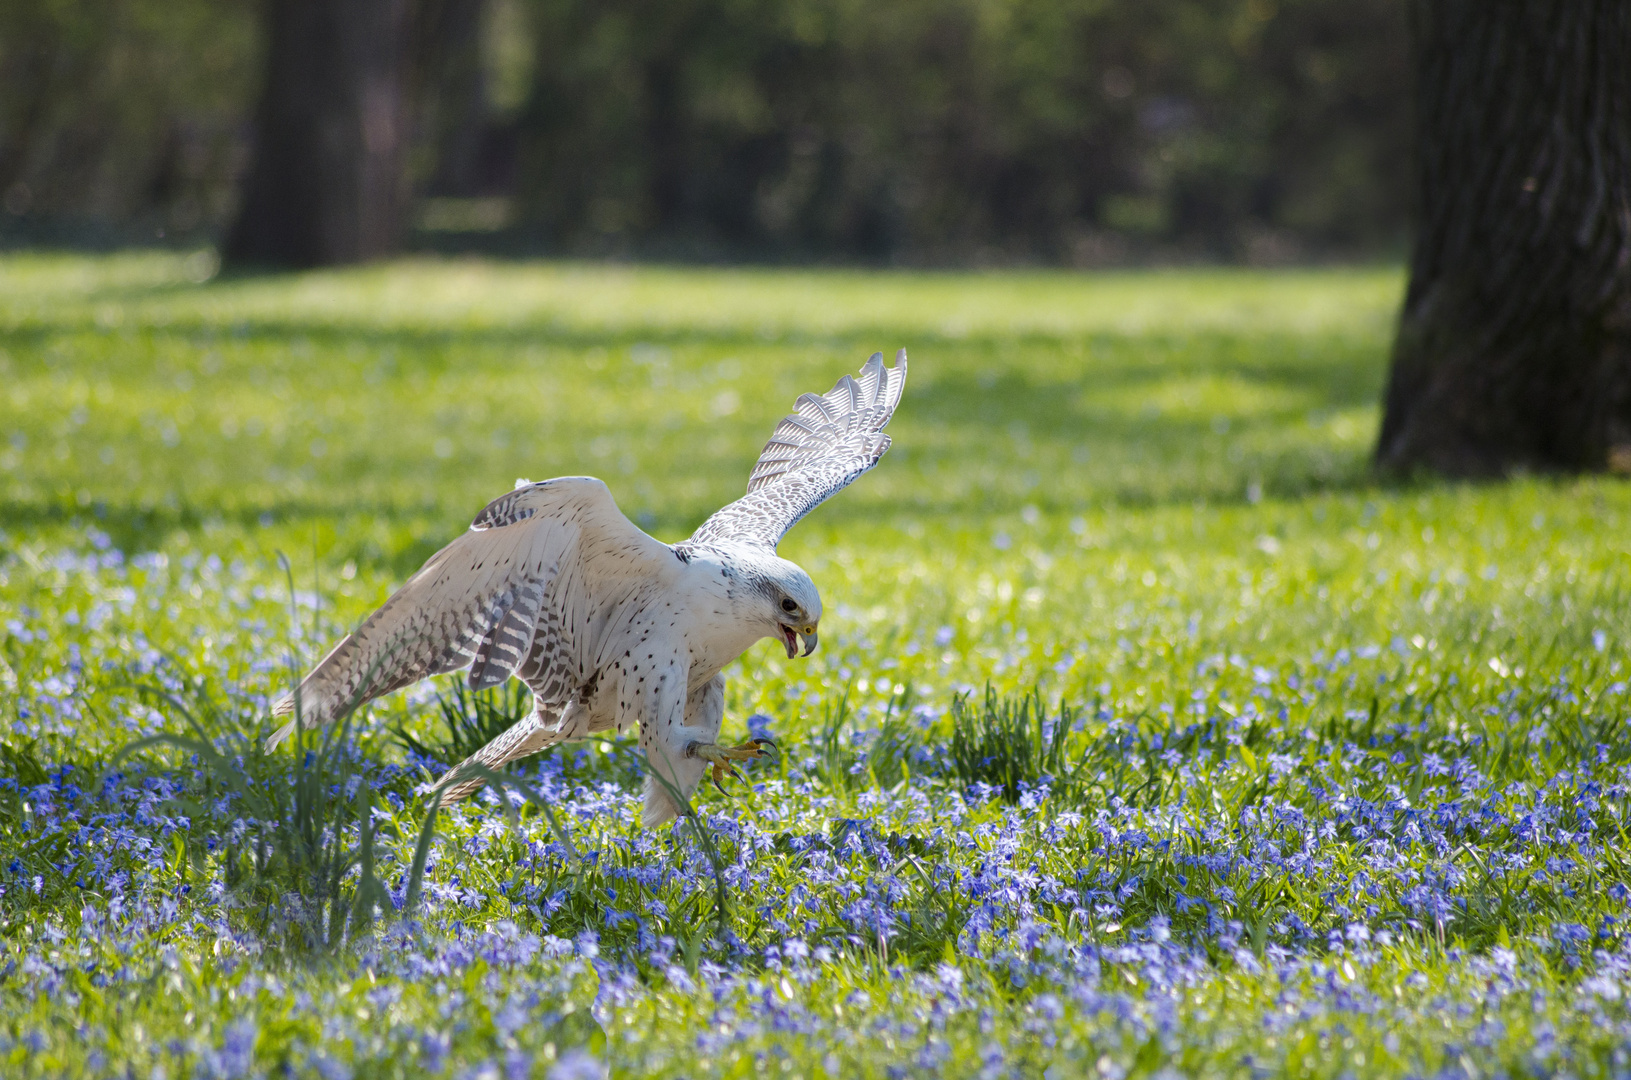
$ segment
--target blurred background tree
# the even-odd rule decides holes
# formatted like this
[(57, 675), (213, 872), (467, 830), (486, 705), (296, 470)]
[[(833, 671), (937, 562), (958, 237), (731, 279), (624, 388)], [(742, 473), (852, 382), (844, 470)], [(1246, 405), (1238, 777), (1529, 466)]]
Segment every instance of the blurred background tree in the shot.
[(416, 96), (411, 62), (415, 7), (410, 0), (266, 0), (263, 8), (264, 72), (254, 118), (250, 165), (241, 187), (241, 203), (223, 244), (222, 257), (233, 263), (264, 266), (309, 267), (362, 261), (398, 251), (405, 227), (409, 193), (408, 157)]
[(1501, 475), (1515, 468), (1631, 471), (1631, 5), (1622, 0), (1415, 0), (1418, 227), (1377, 452), (1380, 464), (1399, 470), (1421, 467), (1458, 475)]
[(245, 115), (259, 78), (254, 10), (249, 0), (8, 0), (0, 5), (0, 235), (15, 242), (192, 238), (218, 231), (231, 212), (236, 180), (243, 167)]
[[(402, 62), (403, 186), (414, 202), (411, 244), (508, 251), (953, 264), (1015, 262), (1098, 264), (1163, 256), (1268, 262), (1402, 250), (1409, 195), (1405, 0), (893, 0), (404, 0), (414, 28)], [(0, 237), (10, 242), (147, 238), (190, 243), (222, 237), (253, 180), (254, 115), (272, 48), (250, 0), (11, 0), (0, 8)]]
[(1405, 195), (1394, 172), (1405, 151), (1403, 31), (1393, 2), (1112, 3), (1050, 0), (900, 0), (884, 5), (845, 0), (595, 0), (548, 0), (536, 6), (537, 74), (521, 125), (521, 215), (553, 243), (576, 248), (658, 242), (682, 251), (721, 248), (778, 255), (902, 258), (914, 262), (985, 260), (1103, 261), (1154, 248), (1222, 258), (1282, 258), (1299, 251), (1380, 246), (1400, 236)]

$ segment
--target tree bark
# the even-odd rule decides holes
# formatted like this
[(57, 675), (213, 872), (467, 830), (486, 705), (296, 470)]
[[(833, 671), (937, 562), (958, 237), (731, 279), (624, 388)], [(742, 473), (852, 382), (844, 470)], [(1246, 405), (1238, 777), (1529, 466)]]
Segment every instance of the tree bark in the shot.
[(407, 158), (410, 118), (408, 62), (411, 0), (264, 0), (267, 41), (265, 85), (256, 115), (253, 161), (244, 185), (241, 208), (222, 250), (227, 263), (303, 267), (350, 263), (388, 254), (398, 249), (404, 227), (408, 196)]
[(427, 194), (441, 196), (472, 196), (486, 194), (489, 186), (484, 152), (488, 135), (488, 114), (481, 51), (481, 26), (486, 0), (422, 0), (415, 52), (421, 85), (416, 96), (421, 98), (428, 145), (433, 153), (434, 166), (427, 185)]
[(1460, 476), (1498, 476), (1518, 469), (1631, 471), (1631, 4), (1617, 0), (1413, 0), (1416, 57), (1416, 161), (1419, 219), (1376, 457), (1389, 470), (1429, 469)]

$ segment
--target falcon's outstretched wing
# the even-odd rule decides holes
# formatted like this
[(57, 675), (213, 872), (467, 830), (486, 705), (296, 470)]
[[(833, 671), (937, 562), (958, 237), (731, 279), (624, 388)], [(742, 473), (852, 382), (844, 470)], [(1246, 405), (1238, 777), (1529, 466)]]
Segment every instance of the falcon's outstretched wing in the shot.
[(434, 674), (469, 667), (472, 689), (500, 685), (521, 667), (533, 687), (573, 682), (568, 671), (532, 671), (540, 666), (576, 666), (570, 645), (633, 590), (682, 569), (672, 549), (642, 532), (620, 512), (605, 484), (594, 478), (568, 477), (523, 486), (491, 502), (474, 520), (469, 530), (437, 553), (355, 631), (339, 643), (272, 712), (292, 718), (268, 739), (268, 750), (293, 732), (297, 716), (308, 727), (331, 722), (361, 703)]
[(779, 422), (750, 476), (747, 495), (714, 513), (689, 540), (675, 547), (683, 553), (691, 548), (748, 543), (774, 548), (784, 534), (808, 512), (874, 466), (891, 444), (883, 431), (901, 397), (907, 371), (906, 351), (901, 349), (894, 368), (884, 368), (881, 353), (874, 353), (856, 378), (845, 374), (827, 395), (804, 394), (796, 401), (796, 411)]

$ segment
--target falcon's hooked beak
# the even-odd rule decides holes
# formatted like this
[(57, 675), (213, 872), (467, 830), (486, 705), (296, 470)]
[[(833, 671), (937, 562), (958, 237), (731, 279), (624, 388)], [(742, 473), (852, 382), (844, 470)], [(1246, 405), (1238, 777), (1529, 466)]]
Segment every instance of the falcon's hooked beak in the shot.
[(814, 625), (804, 627), (797, 630), (793, 627), (782, 624), (780, 629), (784, 639), (784, 645), (788, 658), (793, 658), (800, 655), (797, 648), (797, 641), (801, 636), (805, 646), (802, 655), (806, 657), (812, 654), (816, 650), (818, 643), (818, 635)]

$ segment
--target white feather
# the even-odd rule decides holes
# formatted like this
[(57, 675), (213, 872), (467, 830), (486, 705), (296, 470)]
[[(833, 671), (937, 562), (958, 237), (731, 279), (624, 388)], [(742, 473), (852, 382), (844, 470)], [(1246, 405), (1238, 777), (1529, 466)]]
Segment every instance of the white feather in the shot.
[[(643, 819), (648, 826), (673, 818), (695, 789), (706, 766), (687, 751), (717, 738), (724, 706), (722, 669), (758, 640), (778, 634), (763, 587), (768, 581), (799, 602), (813, 625), (820, 615), (820, 599), (803, 571), (772, 554), (776, 541), (800, 516), (874, 465), (889, 444), (882, 432), (900, 398), (906, 370), (904, 350), (891, 370), (875, 354), (856, 379), (846, 375), (826, 396), (802, 395), (793, 413), (778, 424), (750, 479), (749, 495), (716, 513), (686, 543), (670, 547), (645, 534), (623, 515), (603, 482), (573, 476), (518, 486), (483, 509), (466, 532), (438, 552), (373, 614), (333, 649), (272, 712), (289, 719), (266, 740), (270, 751), (301, 725), (326, 725), (364, 702), (437, 673), (469, 668), (472, 687), (495, 685), (515, 674), (533, 690), (535, 711), (469, 759), (492, 769), (571, 737), (636, 726), (651, 769)], [(445, 799), (459, 799), (482, 785), (480, 778), (460, 777), (460, 765), (439, 781)]]

